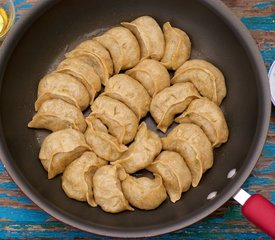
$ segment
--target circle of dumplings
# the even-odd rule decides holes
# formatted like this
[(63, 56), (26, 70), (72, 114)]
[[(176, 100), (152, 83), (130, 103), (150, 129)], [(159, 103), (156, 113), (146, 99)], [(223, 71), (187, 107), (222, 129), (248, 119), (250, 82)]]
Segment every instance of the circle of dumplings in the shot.
[[(130, 22), (122, 22), (120, 26), (112, 28), (101, 35), (82, 42), (73, 50), (65, 54), (65, 59), (57, 66), (56, 70), (43, 77), (39, 82), (37, 99), (35, 103), (36, 113), (28, 124), (29, 128), (47, 129), (53, 131), (43, 141), (39, 154), (39, 158), (50, 179), (62, 173), (62, 188), (69, 198), (86, 202), (93, 207), (99, 206), (106, 212), (116, 213), (126, 210), (132, 211), (136, 208), (147, 210), (156, 209), (168, 197), (174, 203), (182, 197), (182, 193), (198, 185), (204, 172), (213, 166), (213, 149), (227, 141), (229, 133), (225, 117), (219, 106), (226, 95), (225, 79), (221, 71), (211, 63), (201, 59), (190, 59), (191, 51), (191, 41), (187, 34), (181, 29), (174, 27), (168, 22), (163, 24), (163, 29), (151, 16), (142, 16)], [(160, 138), (158, 134), (148, 129), (146, 124), (142, 119), (150, 112), (159, 130), (165, 133), (173, 122), (179, 123), (165, 137)], [(145, 168), (152, 176), (137, 177), (136, 173)], [(91, 110), (88, 116), (84, 117), (83, 112), (90, 106)]]

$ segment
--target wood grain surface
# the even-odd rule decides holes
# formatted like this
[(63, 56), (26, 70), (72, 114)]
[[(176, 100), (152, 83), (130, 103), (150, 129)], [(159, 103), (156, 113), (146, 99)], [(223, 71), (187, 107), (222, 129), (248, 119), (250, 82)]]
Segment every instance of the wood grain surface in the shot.
[[(62, 239), (108, 239), (103, 237), (94, 235), (80, 231), (64, 224), (54, 219), (31, 202), (18, 188), (8, 175), (0, 162), (0, 239), (35, 239), (39, 238)], [(157, 237), (154, 239), (268, 239), (270, 238), (251, 224), (242, 216), (240, 211), (241, 207), (233, 200), (231, 200), (208, 217), (201, 221), (189, 227), (175, 232)], [(242, 21), (250, 31), (258, 45), (266, 65), (268, 71), (271, 64), (275, 59), (275, 48), (274, 44), (275, 36), (275, 1), (252, 0), (222, 0)], [(269, 130), (266, 142), (260, 158), (255, 168), (242, 187), (250, 193), (260, 193), (275, 203), (275, 110), (273, 106)], [(14, 0), (17, 12), (16, 21), (33, 6), (38, 0)]]

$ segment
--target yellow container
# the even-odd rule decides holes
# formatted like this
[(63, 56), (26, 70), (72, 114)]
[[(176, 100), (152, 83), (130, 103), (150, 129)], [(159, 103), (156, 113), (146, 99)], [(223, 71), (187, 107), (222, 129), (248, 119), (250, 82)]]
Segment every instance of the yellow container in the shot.
[(12, 0), (0, 0), (0, 40), (3, 40), (6, 35), (10, 29), (13, 24), (15, 20), (15, 8)]

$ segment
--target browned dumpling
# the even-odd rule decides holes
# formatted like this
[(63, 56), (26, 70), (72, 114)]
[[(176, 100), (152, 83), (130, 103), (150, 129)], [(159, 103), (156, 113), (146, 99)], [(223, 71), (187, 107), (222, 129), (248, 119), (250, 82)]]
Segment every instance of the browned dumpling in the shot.
[(125, 74), (117, 74), (110, 78), (108, 82), (102, 95), (111, 97), (112, 98), (118, 100), (122, 102), (130, 108), (136, 115), (139, 120), (146, 115), (149, 110), (151, 98), (145, 89), (140, 83), (129, 76)]
[(54, 72), (46, 75), (39, 83), (38, 90), (38, 97), (35, 103), (35, 110), (38, 111), (43, 102), (52, 99), (61, 99), (77, 107), (82, 110), (86, 109), (89, 105), (90, 99), (89, 94), (87, 90), (84, 85), (73, 77), (67, 74)]
[(102, 166), (107, 165), (107, 162), (99, 158), (91, 151), (87, 151), (80, 156), (67, 166), (62, 176), (62, 187), (64, 191), (68, 197), (80, 201), (87, 201), (92, 207), (96, 207), (97, 205), (94, 200), (92, 186), (92, 182), (93, 176), (95, 172), (98, 168)]
[(153, 179), (146, 177), (135, 178), (135, 177), (128, 175), (125, 180), (122, 181), (122, 189), (124, 194), (126, 198), (132, 206), (139, 208), (139, 209), (150, 210), (157, 208), (167, 197), (166, 191), (162, 182), (162, 178), (159, 175), (155, 174), (155, 178)]
[(144, 168), (145, 168), (151, 164), (156, 156), (160, 153), (162, 146), (159, 136), (155, 133), (149, 130), (144, 122), (142, 122), (139, 127), (139, 129), (135, 138), (135, 141), (130, 145), (128, 150), (116, 161), (111, 164), (118, 164), (123, 166), (127, 173), (133, 173)]
[(170, 86), (170, 76), (166, 68), (159, 62), (155, 60), (151, 59), (144, 59), (133, 68), (127, 71), (126, 74), (130, 76), (136, 80), (140, 82), (147, 91), (151, 97), (153, 97), (159, 92), (165, 88)]
[(113, 74), (113, 65), (111, 57), (109, 53), (101, 44), (94, 40), (88, 40), (79, 44), (75, 49), (70, 52), (66, 53), (64, 57), (69, 58), (81, 57), (83, 61), (93, 67), (95, 71), (100, 78), (103, 85), (105, 85), (109, 77), (109, 76)]
[(126, 178), (126, 173), (120, 165), (116, 166), (106, 165), (108, 166), (103, 166), (98, 169), (95, 173), (93, 177), (93, 189), (95, 201), (104, 211), (112, 213), (116, 213), (121, 212), (127, 210), (134, 210), (129, 204), (124, 195), (121, 188), (121, 181)]
[(103, 123), (103, 124), (107, 126), (109, 133), (118, 139), (119, 143), (127, 144), (131, 142), (134, 138), (136, 134), (138, 127), (138, 120), (135, 114), (123, 103), (115, 99), (105, 96), (98, 96), (91, 107), (92, 111), (91, 115), (95, 116), (95, 117), (100, 119)]
[(124, 145), (118, 142), (118, 140), (113, 136), (108, 133), (108, 129), (107, 128), (100, 120), (95, 117), (91, 115), (85, 119), (88, 125), (88, 127), (85, 133), (85, 137), (86, 141), (93, 151), (100, 157), (108, 161), (114, 161), (118, 159), (128, 148)]
[(209, 140), (201, 128), (194, 124), (190, 123), (184, 123), (177, 126), (169, 133), (167, 137), (162, 138), (163, 149), (166, 150), (178, 152), (182, 156), (186, 162), (189, 169), (191, 173), (192, 179), (192, 186), (195, 187), (197, 186), (201, 178), (203, 173), (208, 169), (212, 167), (213, 163), (213, 150), (211, 144)]
[(52, 99), (44, 102), (42, 104), (38, 111), (34, 116), (31, 122), (29, 122), (28, 127), (33, 128), (42, 128), (47, 129), (52, 131), (56, 131), (68, 128), (72, 128), (77, 130), (81, 132), (84, 132), (87, 126), (83, 115), (80, 109), (60, 99)]
[(165, 133), (170, 125), (174, 122), (174, 116), (179, 113), (181, 113), (186, 109), (193, 99), (199, 98), (200, 96), (198, 92), (192, 83), (179, 83), (164, 89), (160, 92), (152, 99), (150, 107), (150, 112), (155, 121), (158, 125), (156, 127)]
[(111, 75), (113, 74), (113, 63), (110, 55), (108, 51), (99, 43), (93, 39), (92, 39), (81, 42), (72, 52), (67, 53), (66, 56), (67, 57), (71, 57), (72, 54), (73, 56), (73, 51), (79, 50), (85, 51), (88, 53), (96, 55), (101, 61), (104, 67), (105, 68), (106, 68), (108, 73)]
[(80, 132), (76, 130), (72, 129), (66, 129), (64, 130), (56, 131), (47, 136), (43, 142), (40, 150), (39, 157), (43, 166), (48, 173), (48, 178), (51, 179), (57, 175), (65, 170), (66, 166), (70, 164), (74, 160), (82, 155), (86, 151), (90, 150), (90, 147), (86, 144), (84, 135)]
[(163, 25), (163, 29), (165, 41), (165, 48), (164, 55), (161, 61), (166, 68), (170, 70), (175, 70), (181, 66), (184, 62), (190, 58), (191, 50), (191, 42), (187, 34), (182, 30), (171, 26), (172, 25), (168, 22), (167, 22)]
[(76, 57), (74, 58), (69, 58), (62, 61), (58, 66), (56, 71), (66, 73), (73, 76), (74, 77), (78, 80), (85, 86), (88, 91), (90, 95), (90, 104), (92, 103), (96, 95), (101, 89), (101, 82), (99, 77), (96, 73), (93, 67), (86, 62), (84, 58), (80, 57)]
[(159, 174), (162, 178), (167, 192), (169, 196), (171, 201), (174, 203), (180, 199), (182, 192), (186, 192), (190, 188), (192, 179), (191, 178), (191, 173), (184, 160), (179, 153), (171, 151), (162, 151), (154, 161), (147, 169), (155, 174)]
[(211, 142), (213, 147), (219, 147), (223, 143), (227, 142), (229, 133), (228, 127), (223, 113), (221, 109), (213, 102), (206, 98), (193, 100), (185, 112), (174, 120), (179, 123), (186, 122), (191, 122), (196, 124), (201, 127)]
[(134, 34), (138, 41), (141, 49), (141, 57), (142, 59), (147, 58), (151, 58), (156, 60), (160, 60), (163, 57), (165, 45), (164, 37), (161, 29), (158, 24), (152, 17), (148, 16), (141, 16), (133, 21), (129, 23), (130, 22), (122, 22), (121, 24), (125, 27), (127, 28)]
[(186, 62), (175, 72), (175, 75), (172, 80), (172, 83), (187, 82), (192, 82), (198, 90), (202, 96), (206, 97), (210, 100), (214, 102), (218, 105), (220, 105), (223, 99), (226, 95), (226, 88), (224, 76), (220, 70), (212, 64), (206, 61), (197, 59), (193, 59)]
[(133, 67), (139, 62), (140, 58), (140, 48), (137, 40), (131, 32), (127, 28), (121, 27), (114, 27), (109, 30), (100, 36), (95, 38), (98, 42), (102, 44), (111, 54), (114, 66), (115, 73), (119, 73), (121, 69), (122, 70), (128, 69)]

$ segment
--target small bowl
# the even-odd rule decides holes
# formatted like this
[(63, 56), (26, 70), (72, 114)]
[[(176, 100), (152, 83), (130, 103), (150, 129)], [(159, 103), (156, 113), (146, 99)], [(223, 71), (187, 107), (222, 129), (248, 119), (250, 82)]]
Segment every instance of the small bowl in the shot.
[(3, 24), (3, 28), (2, 25), (0, 25), (0, 37), (0, 41), (3, 40), (6, 35), (9, 31), (11, 27), (14, 23), (15, 19), (15, 8), (13, 2), (13, 0), (0, 0), (0, 24), (1, 24)]

